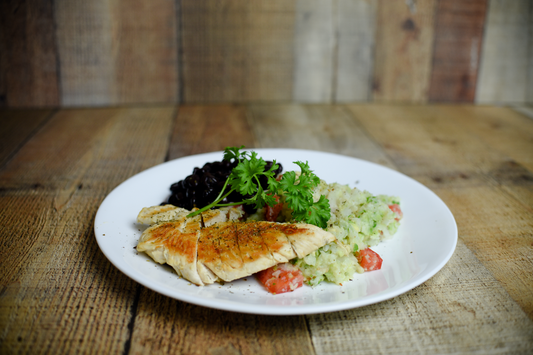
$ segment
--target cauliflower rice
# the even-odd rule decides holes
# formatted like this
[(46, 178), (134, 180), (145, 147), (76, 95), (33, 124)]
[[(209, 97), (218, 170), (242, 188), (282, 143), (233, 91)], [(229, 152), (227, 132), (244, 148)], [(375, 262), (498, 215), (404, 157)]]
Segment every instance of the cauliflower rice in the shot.
[[(355, 252), (377, 244), (383, 240), (392, 238), (399, 226), (398, 216), (388, 206), (394, 204), (399, 204), (399, 198), (383, 195), (374, 196), (368, 192), (336, 183), (328, 184), (322, 181), (313, 194), (316, 202), (322, 194), (329, 200), (331, 211), (331, 217), (328, 223), (326, 230), (336, 236), (337, 240), (322, 247), (302, 259), (294, 259), (293, 263), (301, 269), (309, 285), (316, 286), (324, 280), (338, 284), (352, 279), (354, 273), (364, 273), (363, 269), (359, 264), (354, 254)], [(281, 212), (285, 218), (290, 217), (290, 211)]]

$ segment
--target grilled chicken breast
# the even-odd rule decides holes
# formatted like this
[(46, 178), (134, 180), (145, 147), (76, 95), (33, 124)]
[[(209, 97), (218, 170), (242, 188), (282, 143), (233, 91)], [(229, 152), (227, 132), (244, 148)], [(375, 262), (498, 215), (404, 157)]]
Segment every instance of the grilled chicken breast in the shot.
[[(167, 263), (173, 267), (179, 275), (198, 285), (208, 285), (220, 280), (228, 282), (259, 272), (277, 264), (286, 262), (296, 257), (303, 257), (335, 239), (333, 235), (313, 225), (266, 222), (240, 222), (229, 219), (234, 217), (231, 210), (211, 210), (191, 218), (187, 218), (188, 211), (184, 214), (178, 211), (170, 213), (171, 209), (157, 212), (143, 209), (139, 215), (139, 221), (159, 221), (144, 231), (137, 246), (137, 250), (146, 253), (159, 263)], [(163, 216), (172, 216), (176, 219), (162, 220)]]
[[(168, 204), (167, 205), (146, 207), (142, 209), (138, 215), (137, 220), (140, 224), (151, 225), (163, 222), (171, 221), (184, 220), (191, 211)], [(202, 212), (203, 224), (208, 225), (229, 220), (238, 220), (245, 214), (241, 208), (229, 207), (220, 209), (207, 211), (203, 213)]]

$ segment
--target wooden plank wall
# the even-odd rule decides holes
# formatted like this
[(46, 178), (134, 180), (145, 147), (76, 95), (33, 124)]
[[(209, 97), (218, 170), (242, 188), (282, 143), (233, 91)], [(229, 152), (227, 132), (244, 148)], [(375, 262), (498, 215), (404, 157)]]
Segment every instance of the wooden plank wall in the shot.
[(477, 101), (482, 103), (499, 102), (520, 102), (531, 101), (533, 94), (533, 39), (532, 35), (533, 27), (533, 0), (516, 0), (512, 1), (500, 0), (491, 0), (487, 19), (482, 54), (482, 61), (480, 71), (479, 89), (476, 94)]
[(0, 3), (0, 107), (108, 106), (132, 104), (238, 102), (302, 102), (317, 103), (352, 102), (400, 102), (533, 103), (533, 0), (412, 0), (391, 2), (386, 0), (281, 0), (259, 1), (237, 0), (155, 0), (148, 2), (140, 0), (5, 0)]

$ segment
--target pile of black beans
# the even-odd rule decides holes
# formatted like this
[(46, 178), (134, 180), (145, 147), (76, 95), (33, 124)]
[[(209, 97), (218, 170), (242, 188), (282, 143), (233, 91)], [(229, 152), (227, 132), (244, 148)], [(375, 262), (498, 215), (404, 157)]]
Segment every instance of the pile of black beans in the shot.
[[(171, 194), (167, 203), (190, 210), (195, 207), (200, 208), (204, 207), (211, 203), (217, 198), (233, 168), (237, 166), (238, 162), (224, 160), (222, 161), (208, 162), (201, 168), (195, 167), (192, 174), (170, 186)], [(244, 196), (237, 192), (233, 192), (220, 203), (239, 202), (252, 196)], [(254, 205), (244, 205), (244, 210), (249, 214), (254, 213)], [(259, 179), (263, 190), (268, 188), (266, 176)], [(265, 171), (269, 170), (273, 165), (273, 161), (266, 161)], [(282, 166), (278, 162), (278, 168), (275, 172), (275, 177), (282, 172)], [(227, 186), (226, 191), (229, 191)]]

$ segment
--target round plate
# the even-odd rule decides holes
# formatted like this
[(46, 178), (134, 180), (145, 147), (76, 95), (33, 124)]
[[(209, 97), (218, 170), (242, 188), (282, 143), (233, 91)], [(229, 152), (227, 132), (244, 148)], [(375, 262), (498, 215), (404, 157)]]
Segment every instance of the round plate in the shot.
[(353, 280), (340, 285), (323, 283), (313, 288), (306, 285), (292, 292), (276, 295), (269, 294), (259, 282), (252, 276), (222, 285), (216, 283), (212, 285), (199, 287), (177, 276), (170, 266), (157, 264), (146, 254), (136, 252), (135, 247), (142, 232), (146, 227), (137, 223), (136, 218), (141, 208), (161, 204), (169, 195), (169, 186), (191, 174), (194, 167), (202, 167), (206, 162), (222, 160), (223, 152), (217, 152), (190, 156), (167, 162), (149, 169), (130, 178), (113, 190), (101, 204), (95, 219), (95, 235), (102, 252), (118, 269), (137, 282), (159, 293), (189, 303), (223, 310), (254, 314), (283, 315), (311, 314), (349, 309), (372, 304), (392, 298), (408, 291), (426, 281), (441, 269), (453, 255), (457, 241), (457, 228), (453, 215), (440, 198), (420, 183), (391, 169), (359, 159), (322, 152), (288, 149), (253, 149), (265, 160), (275, 160), (283, 165), (284, 171), (299, 170), (293, 161), (307, 161), (317, 176), (329, 183), (337, 182), (368, 191), (375, 195), (383, 194), (399, 196), (404, 217), (394, 238), (372, 248), (384, 259), (381, 270), (354, 275)]

